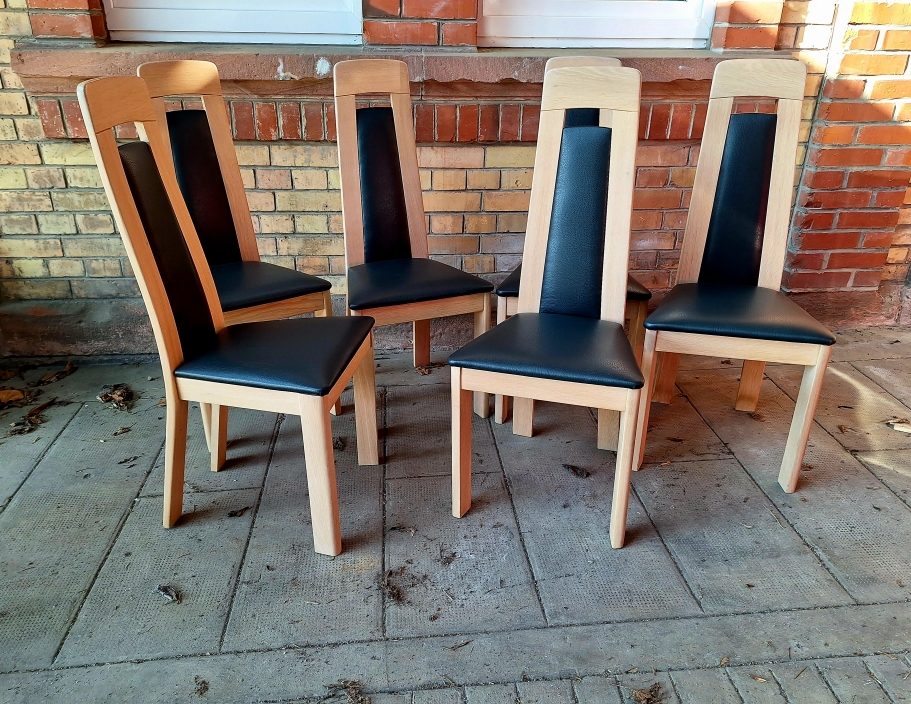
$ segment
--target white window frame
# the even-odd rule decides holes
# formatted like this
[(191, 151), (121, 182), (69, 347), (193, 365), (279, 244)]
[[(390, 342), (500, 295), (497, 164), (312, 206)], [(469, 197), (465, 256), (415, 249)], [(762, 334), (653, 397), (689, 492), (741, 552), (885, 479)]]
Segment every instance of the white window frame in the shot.
[(125, 41), (310, 44), (362, 45), (362, 0), (104, 0), (107, 25), (113, 40)]
[(479, 46), (492, 47), (535, 47), (704, 48), (708, 46), (715, 14), (716, 0), (481, 0), (478, 33)]

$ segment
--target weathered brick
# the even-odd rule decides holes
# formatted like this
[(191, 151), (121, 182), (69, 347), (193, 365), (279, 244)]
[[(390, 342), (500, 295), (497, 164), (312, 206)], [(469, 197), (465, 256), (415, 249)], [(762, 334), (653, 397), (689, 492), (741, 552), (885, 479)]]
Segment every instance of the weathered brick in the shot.
[(911, 125), (886, 125), (878, 126), (865, 126), (860, 129), (857, 139), (858, 144), (881, 144), (886, 145), (890, 144), (903, 145), (911, 143)]
[(364, 42), (368, 44), (399, 45), (436, 45), (438, 41), (438, 26), (436, 22), (414, 22), (372, 21), (368, 20), (363, 22), (363, 30)]
[(493, 215), (465, 215), (465, 233), (490, 233), (496, 231), (497, 217)]
[(0, 119), (0, 141), (13, 141), (17, 139), (17, 135), (14, 119)]
[(71, 297), (70, 281), (42, 280), (13, 279), (0, 281), (0, 297), (12, 300), (41, 300), (66, 299)]
[(517, 170), (503, 170), (501, 177), (501, 188), (509, 190), (516, 189), (531, 189), (533, 174), (533, 169), (519, 169)]
[(344, 255), (344, 242), (341, 237), (279, 237), (276, 241), (278, 255), (302, 256), (313, 256)]
[(860, 53), (858, 54), (847, 54), (842, 58), (839, 71), (844, 74), (853, 75), (893, 75), (904, 74), (909, 58), (905, 55), (899, 55), (876, 53)]
[(60, 240), (55, 238), (24, 238), (2, 237), (0, 241), (0, 257), (24, 258), (57, 257), (64, 254)]
[(36, 234), (38, 231), (35, 215), (6, 215), (0, 217), (0, 234), (9, 235)]
[(235, 152), (236, 150), (239, 165), (244, 166), (262, 166), (269, 165), (270, 161), (269, 147), (256, 145), (235, 145)]
[(434, 215), (430, 217), (430, 232), (437, 234), (461, 234), (463, 230), (463, 215)]
[(504, 213), (497, 216), (497, 223), (496, 232), (512, 233), (525, 232), (527, 227), (527, 213)]
[(107, 199), (104, 192), (62, 190), (64, 191), (52, 191), (51, 196), (53, 200), (55, 210), (60, 211), (86, 211), (109, 210)]
[(92, 188), (99, 189), (103, 186), (98, 168), (91, 168), (68, 168), (64, 169), (64, 173), (68, 187), (73, 188)]
[(896, 24), (907, 25), (911, 24), (911, 7), (901, 2), (857, 2), (852, 9), (851, 22), (858, 24)]
[[(8, 12), (0, 11), (0, 36), (7, 37), (16, 37), (31, 36), (32, 32), (28, 14), (20, 12)], [(9, 62), (8, 57), (5, 62)]]
[(341, 205), (340, 193), (336, 191), (292, 191), (290, 192), (279, 192), (275, 194), (276, 209), (281, 211), (304, 212), (316, 212), (341, 211)]
[(402, 11), (402, 16), (409, 18), (450, 19), (475, 19), (477, 15), (477, 0), (403, 0)]
[(328, 257), (299, 257), (295, 259), (295, 266), (296, 270), (313, 275), (324, 275), (330, 273), (329, 262)]
[(436, 142), (452, 142), (456, 141), (456, 125), (457, 109), (455, 105), (438, 105), (435, 107), (436, 121)]
[(334, 146), (312, 145), (273, 145), (268, 148), (271, 154), (271, 162), (273, 166), (298, 167), (338, 167), (337, 150)]
[(40, 37), (83, 38), (92, 38), (95, 34), (95, 29), (92, 22), (92, 16), (87, 14), (29, 14), (33, 36)]
[(485, 163), (485, 149), (481, 147), (444, 147), (435, 146), (418, 148), (418, 160), (420, 168), (466, 168), (470, 169), (483, 167)]
[(82, 260), (76, 259), (47, 259), (48, 275), (52, 277), (64, 278), (69, 277), (80, 277), (85, 275), (85, 268)]
[(911, 97), (911, 80), (877, 80), (873, 85), (870, 94), (871, 99), (898, 99)]
[(41, 168), (39, 169), (27, 169), (26, 174), (29, 188), (36, 189), (58, 189), (66, 187), (63, 170), (54, 168)]
[(256, 175), (256, 187), (260, 189), (292, 189), (292, 184), (291, 171), (287, 169), (257, 169), (255, 173)]
[(480, 209), (481, 197), (480, 193), (437, 192), (429, 192), (423, 194), (424, 207), (426, 212), (478, 211)]
[(441, 191), (456, 190), (465, 190), (467, 178), (467, 174), (465, 170), (446, 169), (448, 170), (437, 170), (432, 172), (432, 189)]
[(27, 177), (24, 170), (20, 168), (4, 168), (0, 170), (0, 190), (19, 189), (24, 189), (28, 187)]
[(294, 190), (325, 190), (330, 187), (327, 178), (327, 172), (322, 169), (296, 169), (291, 171)]
[(711, 44), (712, 48), (733, 49), (773, 49), (777, 36), (777, 24), (768, 26), (746, 27), (714, 26), (711, 37)]
[(247, 201), (251, 212), (271, 212), (275, 210), (275, 195), (271, 192), (247, 192)]
[(68, 257), (121, 257), (126, 255), (121, 239), (117, 237), (70, 237), (63, 239), (63, 254)]
[(471, 170), (467, 172), (467, 188), (474, 190), (483, 190), (496, 189), (500, 187), (500, 170)]
[(114, 232), (114, 224), (111, 215), (87, 214), (75, 214), (75, 221), (78, 232), (82, 234), (108, 234)]
[(42, 160), (37, 145), (31, 144), (10, 144), (0, 143), (0, 165), (10, 165), (41, 164)]
[(465, 236), (448, 235), (444, 236), (430, 236), (428, 239), (430, 254), (469, 254), (478, 253), (479, 239), (477, 236)]
[(136, 298), (141, 294), (135, 281), (130, 279), (106, 278), (108, 279), (91, 279), (73, 280), (71, 284), (73, 295), (78, 298)]
[(32, 191), (5, 191), (0, 193), (0, 212), (32, 212), (49, 211), (53, 210), (51, 199), (48, 193)]
[(76, 234), (76, 226), (73, 214), (61, 213), (53, 213), (51, 214), (38, 214), (37, 219), (39, 230), (42, 234)]
[(469, 273), (478, 274), (490, 273), (494, 272), (495, 261), (493, 256), (488, 254), (482, 254), (478, 255), (469, 255), (463, 256), (462, 263), (463, 270)]
[(513, 168), (534, 167), (535, 147), (502, 146), (504, 147), (487, 147), (485, 157), (484, 166), (487, 168)]
[(120, 259), (84, 259), (86, 275), (90, 277), (121, 277)]
[(259, 215), (259, 232), (266, 234), (289, 234), (294, 232), (294, 224), (293, 215), (288, 214), (286, 215)]
[(494, 253), (515, 253), (522, 254), (524, 246), (524, 235), (517, 235), (500, 234), (496, 235), (481, 236), (480, 251)]
[(47, 143), (40, 146), (44, 164), (55, 165), (94, 165), (95, 161), (90, 145), (86, 142), (66, 142), (62, 143)]
[(781, 20), (783, 3), (779, 1), (762, 1), (724, 0), (718, 3), (715, 16), (715, 23), (746, 24), (776, 24)]

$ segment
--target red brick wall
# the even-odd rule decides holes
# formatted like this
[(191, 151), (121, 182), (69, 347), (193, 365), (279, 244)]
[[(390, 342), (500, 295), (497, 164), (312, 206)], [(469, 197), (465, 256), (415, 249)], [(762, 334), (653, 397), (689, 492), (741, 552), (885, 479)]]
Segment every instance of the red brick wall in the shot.
[(101, 0), (27, 0), (32, 33), (35, 38), (58, 38), (103, 39), (107, 36)]
[(363, 0), (364, 32), (364, 43), (369, 45), (430, 46), (477, 47), (477, 20), (478, 0)]

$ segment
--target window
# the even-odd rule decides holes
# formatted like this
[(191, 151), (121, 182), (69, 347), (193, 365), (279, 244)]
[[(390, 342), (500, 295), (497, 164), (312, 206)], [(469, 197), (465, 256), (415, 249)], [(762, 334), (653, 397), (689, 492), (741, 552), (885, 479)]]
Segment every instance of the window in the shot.
[(479, 20), (479, 45), (495, 47), (640, 47), (705, 48), (710, 38), (715, 9), (715, 0), (481, 0), (481, 14)]
[(362, 43), (361, 0), (227, 0), (104, 0), (107, 24), (113, 40), (130, 41), (269, 43), (358, 45)]

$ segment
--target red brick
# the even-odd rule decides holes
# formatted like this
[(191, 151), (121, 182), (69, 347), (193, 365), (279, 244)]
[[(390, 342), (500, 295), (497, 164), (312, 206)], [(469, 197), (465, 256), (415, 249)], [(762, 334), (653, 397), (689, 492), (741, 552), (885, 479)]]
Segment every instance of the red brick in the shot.
[(30, 14), (30, 21), (34, 36), (43, 37), (91, 38), (95, 36), (91, 16), (87, 14)]
[(323, 139), (323, 107), (321, 103), (305, 103), (303, 107), (304, 119), (304, 139), (311, 141), (319, 141)]
[(873, 196), (873, 192), (868, 190), (852, 191), (840, 190), (836, 191), (813, 191), (802, 194), (800, 202), (803, 207), (810, 209), (839, 209), (853, 207), (857, 208), (870, 207)]
[(781, 20), (783, 4), (782, 0), (774, 1), (749, 2), (741, 0), (719, 2), (715, 14), (715, 23), (741, 24), (778, 24)]
[(825, 272), (787, 272), (784, 277), (786, 289), (803, 289), (820, 290), (846, 287), (851, 277), (851, 272), (838, 272), (829, 271)]
[(98, 10), (102, 9), (101, 0), (27, 0), (27, 7), (30, 9), (72, 10)]
[(648, 139), (653, 140), (663, 140), (667, 139), (670, 121), (671, 105), (666, 103), (659, 103), (652, 106), (650, 123), (648, 133)]
[(775, 114), (777, 111), (777, 103), (765, 101), (757, 103), (756, 108), (757, 113), (771, 114)]
[(816, 164), (820, 166), (877, 166), (881, 164), (883, 153), (882, 149), (834, 148), (827, 148), (819, 151), (816, 155)]
[(846, 249), (857, 247), (861, 235), (857, 232), (843, 232), (823, 233), (805, 232), (800, 239), (800, 245), (802, 250), (813, 250)]
[(824, 96), (834, 98), (848, 98), (846, 99), (860, 98), (863, 93), (865, 86), (865, 81), (861, 79), (846, 79), (843, 78), (827, 81), (824, 90)]
[(257, 102), (255, 105), (256, 129), (256, 133), (257, 139), (265, 141), (272, 141), (277, 140), (279, 135), (278, 126), (277, 110), (274, 103)]
[(911, 176), (911, 172), (895, 170), (865, 170), (861, 171), (853, 172), (848, 175), (848, 188), (864, 188), (868, 187), (883, 188), (903, 188), (907, 187)]
[(500, 109), (500, 140), (504, 142), (514, 141), (518, 141), (519, 137), (520, 123), (520, 106), (515, 104), (503, 104)]
[(827, 230), (832, 229), (835, 213), (809, 212), (802, 213), (797, 213), (794, 218), (794, 223), (795, 227), (805, 230)]
[(894, 106), (890, 104), (881, 104), (857, 102), (857, 103), (838, 102), (834, 103), (824, 103), (819, 109), (819, 119), (837, 122), (878, 122), (891, 120)]
[(479, 141), (495, 141), (498, 139), (499, 125), (499, 107), (496, 105), (481, 105), (480, 110)]
[(792, 255), (790, 261), (790, 265), (793, 269), (806, 270), (822, 270), (824, 261), (824, 255), (820, 253), (809, 253), (802, 252)]
[(477, 0), (403, 0), (402, 16), (407, 18), (450, 19), (475, 19), (477, 15)]
[(851, 75), (899, 75), (904, 73), (908, 60), (908, 56), (877, 53), (867, 53), (865, 54), (847, 54), (842, 59), (840, 67), (840, 73)]
[(638, 140), (645, 140), (647, 136), (651, 109), (651, 104), (645, 104), (640, 107), (639, 119)]
[(834, 252), (829, 255), (828, 269), (875, 268), (882, 267), (886, 262), (887, 252)]
[(856, 36), (850, 41), (849, 48), (855, 50), (875, 50), (880, 31), (869, 29), (856, 30)]
[(906, 98), (911, 97), (911, 80), (878, 80), (873, 85), (870, 95), (872, 99), (887, 99)]
[(75, 99), (61, 99), (61, 106), (69, 137), (83, 139), (88, 138), (88, 133), (84, 121), (83, 115), (78, 103)]
[(245, 101), (235, 101), (231, 103), (234, 121), (235, 138), (239, 140), (252, 140), (256, 138), (253, 111), (253, 103)]
[(703, 135), (708, 104), (706, 103), (700, 103), (695, 106), (695, 108), (691, 133), (691, 139), (702, 140)]
[(456, 141), (456, 105), (436, 105), (436, 140), (440, 142), (452, 142)]
[(688, 147), (674, 144), (643, 144), (638, 147), (637, 154), (637, 166), (683, 166), (687, 164), (687, 160), (689, 153)]
[(900, 2), (857, 2), (852, 9), (851, 22), (857, 24), (890, 24), (911, 25), (911, 6)]
[(633, 203), (633, 208), (637, 210), (660, 210), (671, 209), (680, 207), (681, 197), (681, 191), (674, 189), (654, 189), (637, 189), (634, 194)]
[(417, 142), (434, 142), (434, 105), (421, 103), (415, 106), (415, 137)]
[(658, 169), (638, 169), (636, 179), (636, 186), (640, 188), (659, 188), (667, 185), (670, 171), (666, 168), (660, 168)]
[(522, 109), (521, 141), (537, 141), (538, 128), (540, 116), (540, 107), (535, 105), (529, 105), (525, 104)]
[[(682, 230), (686, 227), (687, 213), (686, 209), (677, 211), (671, 210), (664, 213), (662, 228), (670, 230)], [(687, 207), (686, 197), (690, 195), (692, 191), (685, 191), (684, 194), (685, 197), (683, 207)]]
[(436, 45), (438, 41), (438, 25), (434, 22), (375, 21), (363, 21), (364, 42), (368, 44), (395, 45)]
[[(633, 211), (631, 221), (631, 230), (637, 231), (648, 230), (655, 230), (660, 227), (662, 218), (660, 211)], [(669, 247), (645, 246), (636, 247), (636, 249), (648, 249), (671, 248), (673, 244)], [(643, 236), (639, 236), (640, 244)]]
[(867, 248), (885, 249), (891, 246), (893, 242), (894, 232), (872, 232), (864, 234), (862, 247)]
[(66, 134), (59, 104), (56, 99), (36, 99), (35, 104), (42, 126), (45, 137), (49, 139), (62, 139), (66, 138)]
[(887, 30), (885, 33), (882, 49), (886, 50), (911, 50), (911, 30)]
[(874, 271), (859, 271), (855, 272), (852, 284), (857, 287), (878, 287), (884, 272), (880, 270)]
[(843, 186), (845, 178), (845, 171), (808, 171), (804, 177), (805, 185), (808, 187), (818, 189), (828, 189), (839, 188)]
[(478, 105), (474, 104), (463, 105), (459, 106), (458, 115), (458, 124), (457, 141), (462, 142), (469, 142), (477, 140), (479, 133), (479, 110)]
[(838, 229), (877, 229), (894, 228), (898, 223), (899, 215), (898, 211), (840, 211), (838, 214)]
[(676, 103), (673, 108), (669, 133), (669, 139), (674, 140), (688, 139), (693, 112), (693, 105), (689, 103)]
[(776, 41), (776, 50), (784, 50), (796, 48), (797, 26), (780, 25)]
[(337, 127), (335, 115), (335, 107), (333, 103), (327, 103), (324, 108), (325, 110), (326, 138), (329, 141), (335, 141), (337, 136)]
[(735, 49), (774, 49), (777, 36), (778, 26), (745, 27), (723, 27), (715, 26), (712, 31), (711, 42), (712, 48)]
[(905, 145), (911, 143), (911, 125), (885, 125), (881, 126), (870, 126), (862, 127), (859, 132), (858, 139), (858, 144), (900, 144)]
[(895, 119), (899, 121), (911, 121), (911, 103), (900, 104)]
[(397, 17), (400, 13), (400, 0), (362, 0), (363, 15), (365, 18), (382, 17)]
[(899, 166), (903, 165), (907, 166), (911, 166), (911, 149), (893, 149), (887, 150), (884, 164), (890, 166)]
[(282, 139), (291, 140), (298, 140), (302, 139), (300, 103), (296, 103), (285, 102), (279, 104), (279, 111), (281, 127), (281, 135)]
[(905, 193), (901, 190), (895, 190), (893, 191), (881, 191), (877, 193), (875, 201), (875, 206), (884, 208), (887, 207), (900, 207), (903, 203)]
[(119, 125), (115, 129), (117, 139), (138, 139), (138, 132), (134, 123), (126, 123)]
[(442, 31), (441, 36), (443, 46), (477, 46), (478, 41), (477, 36), (477, 23), (473, 22), (468, 23), (464, 22), (441, 22)]
[(818, 144), (852, 144), (856, 128), (853, 126), (841, 126), (819, 127), (814, 131), (813, 141)]

